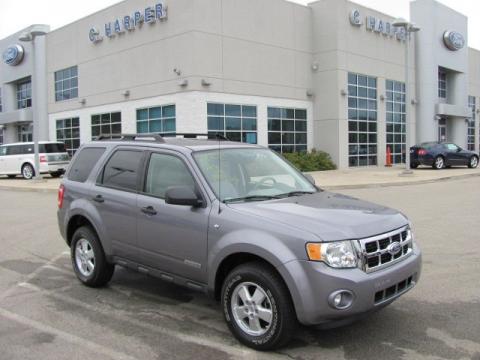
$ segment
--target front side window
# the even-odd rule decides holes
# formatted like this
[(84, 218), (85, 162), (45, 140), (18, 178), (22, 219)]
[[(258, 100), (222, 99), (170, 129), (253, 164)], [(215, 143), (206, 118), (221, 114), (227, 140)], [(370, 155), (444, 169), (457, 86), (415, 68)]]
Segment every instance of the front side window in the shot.
[(447, 97), (447, 73), (439, 68), (438, 73), (438, 97), (441, 98), (446, 99)]
[(307, 113), (306, 109), (285, 108), (275, 107), (268, 107), (268, 142), (269, 148), (280, 153), (303, 152), (307, 150)]
[(21, 142), (29, 142), (33, 141), (33, 130), (32, 125), (19, 125), (17, 128), (18, 137), (18, 141)]
[(28, 81), (19, 82), (17, 85), (16, 95), (17, 99), (17, 108), (20, 109), (27, 108), (32, 106), (32, 97), (31, 80), (26, 80)]
[(68, 179), (73, 181), (80, 182), (85, 182), (89, 176), (93, 168), (96, 164), (105, 151), (105, 148), (96, 148), (91, 147), (87, 148), (84, 148), (77, 154), (72, 163), (70, 167), (68, 175)]
[(207, 103), (208, 127), (208, 133), (213, 136), (218, 133), (233, 141), (257, 144), (257, 106), (214, 103)]
[(102, 114), (92, 115), (91, 120), (91, 124), (92, 140), (99, 136), (107, 137), (111, 137), (115, 135), (120, 135), (122, 130), (121, 121), (121, 112), (114, 112), (112, 113), (106, 113)]
[(349, 158), (349, 166), (354, 167), (358, 166), (377, 165), (377, 82), (376, 78), (352, 73), (348, 73), (348, 98)]
[(62, 119), (56, 120), (56, 134), (57, 140), (64, 143), (69, 154), (71, 157), (76, 151), (80, 145), (80, 129), (79, 120), (78, 116), (73, 118)]
[(405, 107), (405, 86), (403, 82), (388, 80), (386, 80), (386, 145), (387, 147), (386, 152), (389, 148), (391, 154), (392, 164), (405, 163), (406, 134)]
[(190, 188), (195, 191), (195, 182), (191, 174), (183, 161), (176, 156), (163, 154), (153, 153), (149, 162), (144, 191), (146, 194), (155, 196), (161, 198), (165, 198), (165, 193), (169, 187), (176, 186), (185, 186)]
[(0, 129), (0, 145), (4, 143), (4, 129), (2, 129), (4, 128)]
[(136, 191), (139, 171), (139, 167), (141, 166), (141, 159), (143, 155), (143, 151), (123, 150), (118, 150), (110, 158), (105, 166), (103, 173), (101, 182), (104, 186), (129, 191)]
[(76, 98), (78, 97), (78, 70), (77, 66), (73, 66), (62, 70), (56, 71), (54, 75), (55, 83), (55, 101), (61, 101)]
[(468, 96), (468, 105), (471, 109), (471, 116), (468, 120), (467, 118), (468, 123), (467, 136), (467, 149), (471, 151), (475, 151), (475, 128), (476, 106), (476, 98), (473, 96)]
[(220, 200), (225, 202), (244, 201), (258, 201), (297, 195), (304, 193), (312, 193), (318, 191), (312, 184), (280, 156), (271, 150), (258, 148), (228, 149), (200, 151), (194, 153), (194, 158), (213, 191)]
[(137, 133), (156, 133), (164, 135), (176, 133), (176, 109), (175, 105), (166, 105), (164, 106), (159, 106), (141, 109), (137, 109), (136, 113), (137, 119)]

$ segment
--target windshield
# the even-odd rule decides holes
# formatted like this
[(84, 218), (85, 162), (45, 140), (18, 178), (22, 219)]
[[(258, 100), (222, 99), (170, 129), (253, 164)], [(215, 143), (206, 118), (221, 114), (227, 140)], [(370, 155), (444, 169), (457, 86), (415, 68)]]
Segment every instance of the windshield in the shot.
[(287, 162), (270, 150), (258, 148), (236, 148), (204, 151), (200, 151), (193, 154), (194, 158), (215, 194), (222, 202), (258, 201), (316, 192), (317, 190), (311, 183)]

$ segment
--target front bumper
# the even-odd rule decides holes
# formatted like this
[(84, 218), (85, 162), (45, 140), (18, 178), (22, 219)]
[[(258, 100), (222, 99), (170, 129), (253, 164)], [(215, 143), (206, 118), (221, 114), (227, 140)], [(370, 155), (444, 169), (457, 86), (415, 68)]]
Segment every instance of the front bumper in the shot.
[[(366, 274), (362, 269), (334, 269), (321, 262), (301, 261), (291, 261), (281, 266), (279, 270), (286, 281), (292, 296), (298, 319), (303, 325), (316, 325), (332, 323), (347, 323), (365, 314), (379, 309), (389, 304), (416, 285), (420, 276), (421, 268), (421, 253), (418, 247), (414, 245), (412, 255), (400, 262), (382, 270)], [(338, 290), (347, 290), (353, 293), (353, 302), (351, 306), (342, 310), (334, 309), (328, 302), (328, 298), (331, 293)]]

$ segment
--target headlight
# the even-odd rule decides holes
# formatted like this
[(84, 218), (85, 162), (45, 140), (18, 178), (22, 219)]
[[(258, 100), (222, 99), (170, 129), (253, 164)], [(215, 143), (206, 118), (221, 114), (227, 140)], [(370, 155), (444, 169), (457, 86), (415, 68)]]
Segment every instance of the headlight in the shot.
[(357, 258), (355, 250), (352, 245), (351, 241), (336, 241), (338, 242), (322, 243), (307, 243), (306, 247), (308, 258), (312, 261), (323, 261), (328, 265), (335, 268), (352, 268), (357, 267)]

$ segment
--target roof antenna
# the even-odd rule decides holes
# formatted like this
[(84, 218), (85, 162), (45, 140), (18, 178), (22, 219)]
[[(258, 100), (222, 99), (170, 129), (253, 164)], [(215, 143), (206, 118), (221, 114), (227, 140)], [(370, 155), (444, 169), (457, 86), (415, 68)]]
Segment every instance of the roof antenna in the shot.
[(220, 135), (217, 131), (216, 136), (218, 143), (218, 183), (219, 187), (218, 191), (219, 203), (218, 214), (220, 214), (222, 210), (221, 203), (222, 205), (221, 188), (221, 158), (220, 160), (221, 152), (221, 145), (220, 147), (221, 137)]

